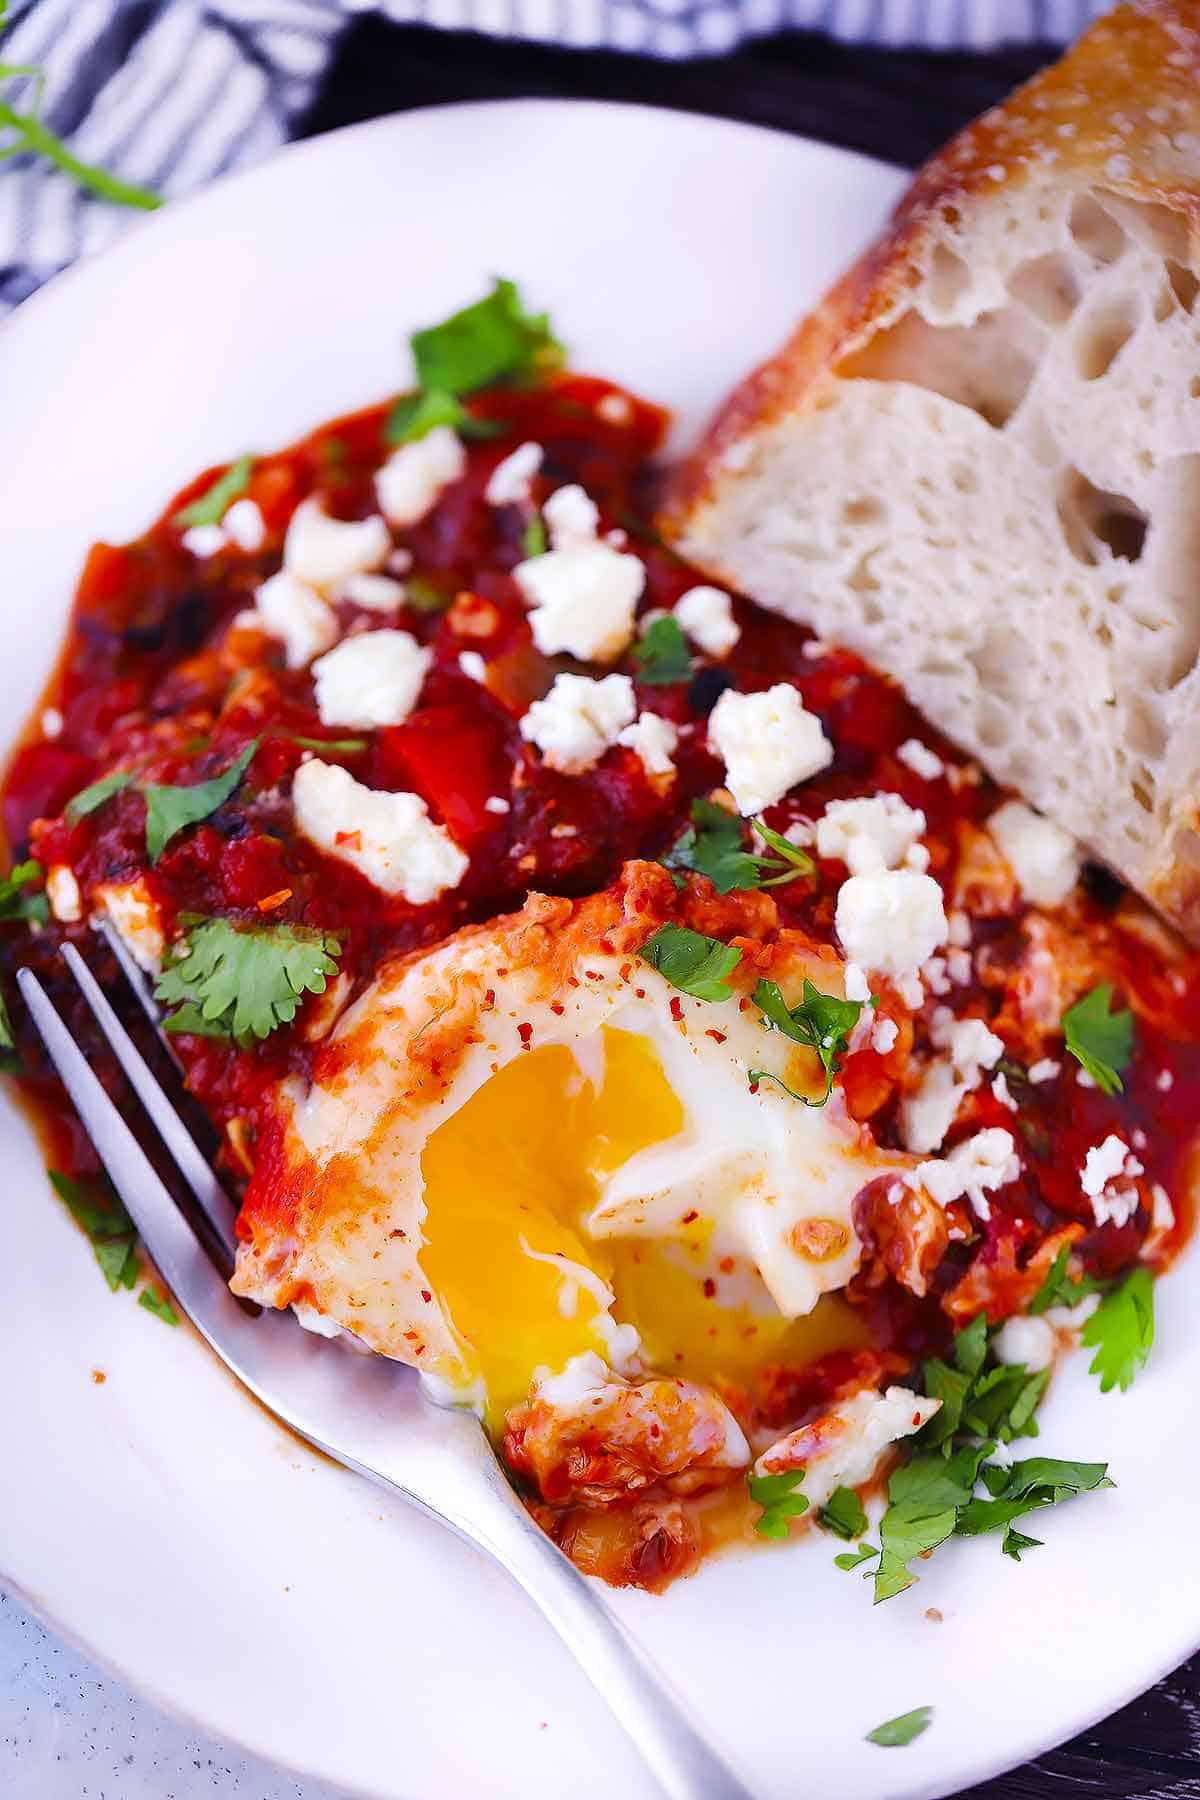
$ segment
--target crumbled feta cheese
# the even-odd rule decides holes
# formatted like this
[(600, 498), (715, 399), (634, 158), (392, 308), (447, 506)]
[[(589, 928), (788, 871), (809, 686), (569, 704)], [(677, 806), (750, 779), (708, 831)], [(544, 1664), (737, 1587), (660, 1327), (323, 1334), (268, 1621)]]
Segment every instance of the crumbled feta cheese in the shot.
[(363, 572), (353, 575), (340, 585), (336, 596), (338, 600), (348, 602), (370, 611), (391, 614), (398, 610), (407, 600), (407, 591), (403, 583), (387, 575)]
[(991, 1086), (991, 1092), (997, 1101), (1011, 1111), (1017, 1111), (1017, 1104), (1010, 1091), (1006, 1075), (1001, 1071), (993, 1079)]
[(1151, 1218), (1150, 1229), (1143, 1243), (1142, 1250), (1143, 1257), (1151, 1257), (1160, 1249), (1163, 1242), (1175, 1229), (1176, 1221), (1175, 1211), (1166, 1189), (1160, 1183), (1154, 1183), (1150, 1188), (1151, 1206)]
[(888, 1017), (883, 1017), (878, 1020), (873, 1029), (871, 1040), (872, 1048), (881, 1055), (887, 1055), (893, 1048), (900, 1032), (896, 1021)]
[(817, 717), (805, 710), (799, 691), (783, 682), (765, 691), (747, 694), (730, 689), (721, 695), (707, 722), (709, 745), (726, 765), (726, 783), (741, 814), (751, 816), (776, 803), (793, 786), (826, 768), (833, 759), (833, 749)]
[(71, 868), (65, 864), (54, 864), (48, 868), (45, 879), (45, 892), (51, 913), (55, 920), (64, 924), (77, 923), (82, 917), (82, 897), (78, 882)]
[(512, 573), (531, 609), (530, 624), (535, 644), (546, 655), (565, 652), (585, 661), (615, 661), (633, 636), (636, 607), (645, 583), (645, 568), (641, 560), (593, 539), (558, 548), (519, 563)]
[(487, 665), (485, 660), (479, 652), (469, 650), (460, 652), (458, 658), (458, 665), (461, 672), (470, 679), (481, 684), (486, 683)]
[(1116, 1134), (1110, 1134), (1100, 1145), (1091, 1147), (1087, 1152), (1084, 1166), (1081, 1172), (1081, 1183), (1084, 1194), (1090, 1198), (1096, 1198), (1113, 1178), (1126, 1173), (1126, 1164), (1131, 1154), (1125, 1142)]
[(1133, 1185), (1119, 1188), (1109, 1187), (1091, 1200), (1093, 1216), (1098, 1227), (1111, 1223), (1120, 1228), (1125, 1226), (1136, 1214), (1141, 1200), (1138, 1191)]
[(384, 566), (388, 573), (394, 576), (403, 576), (412, 570), (414, 560), (412, 552), (404, 547), (397, 547), (391, 551), (386, 559)]
[(373, 790), (356, 781), (345, 769), (314, 758), (298, 767), (292, 788), (297, 827), (318, 849), (349, 864), (385, 894), (400, 894), (414, 906), (426, 903), (461, 882), (469, 861), (442, 827), (430, 820), (425, 802), (414, 794)]
[(871, 998), (870, 985), (865, 973), (859, 965), (851, 961), (846, 964), (844, 975), (844, 986), (846, 1000), (864, 1004)]
[(192, 556), (199, 560), (206, 560), (215, 555), (226, 546), (228, 540), (222, 526), (218, 524), (208, 524), (191, 527), (182, 534), (181, 542), (185, 550)]
[(913, 1012), (919, 1011), (925, 1002), (924, 988), (918, 973), (907, 973), (896, 978), (897, 991), (906, 1006)]
[(764, 1452), (754, 1465), (759, 1476), (801, 1466), (805, 1471), (803, 1492), (813, 1510), (825, 1504), (839, 1486), (857, 1487), (871, 1478), (885, 1449), (919, 1430), (940, 1410), (940, 1400), (920, 1395), (906, 1387), (892, 1386), (883, 1393), (864, 1389), (843, 1400), (810, 1424), (799, 1428)]
[(569, 484), (555, 491), (545, 502), (542, 509), (552, 550), (563, 550), (589, 543), (595, 540), (599, 521), (599, 510), (580, 484)]
[(671, 756), (677, 745), (678, 734), (674, 724), (660, 715), (644, 710), (635, 722), (622, 729), (618, 736), (617, 743), (634, 750), (648, 775), (658, 777), (673, 775), (676, 769)]
[(905, 867), (924, 873), (928, 870), (931, 860), (930, 852), (924, 844), (918, 842), (910, 845), (905, 853), (903, 861)]
[(932, 781), (944, 775), (946, 771), (944, 761), (919, 740), (912, 737), (900, 745), (896, 753), (897, 759), (908, 767), (922, 779)]
[(1171, 1069), (1163, 1068), (1156, 1078), (1156, 1087), (1161, 1093), (1170, 1091), (1174, 1083), (1174, 1077)]
[(360, 521), (340, 521), (327, 514), (316, 497), (309, 497), (297, 507), (290, 521), (284, 543), (283, 569), (298, 581), (316, 589), (337, 587), (357, 574), (381, 568), (392, 546), (385, 520), (376, 515)]
[(920, 1163), (905, 1179), (909, 1185), (923, 1187), (935, 1202), (944, 1207), (965, 1196), (980, 1220), (986, 1222), (990, 1215), (990, 1206), (985, 1195), (1014, 1181), (1021, 1171), (1012, 1134), (1003, 1128), (990, 1128), (977, 1133), (954, 1148), (946, 1158)]
[(399, 725), (406, 719), (416, 703), (433, 656), (408, 631), (383, 629), (348, 637), (312, 665), (318, 713), (323, 725), (370, 729)]
[(705, 655), (718, 659), (728, 654), (740, 639), (741, 631), (733, 617), (731, 598), (724, 590), (708, 585), (699, 585), (688, 590), (676, 603), (673, 615), (680, 627)]
[(1031, 1065), (1028, 1070), (1028, 1078), (1031, 1083), (1036, 1085), (1048, 1082), (1056, 1078), (1061, 1069), (1061, 1064), (1053, 1059), (1043, 1058)]
[(1041, 1316), (1017, 1316), (1008, 1318), (992, 1338), (991, 1350), (1001, 1364), (1023, 1366), (1033, 1374), (1049, 1367), (1055, 1356), (1055, 1336), (1053, 1330)]
[(433, 508), (445, 488), (462, 477), (467, 470), (467, 457), (463, 445), (449, 426), (438, 426), (416, 441), (399, 446), (376, 473), (376, 491), (382, 512), (393, 526), (401, 528), (416, 524)]
[(965, 948), (970, 946), (972, 939), (972, 927), (969, 915), (961, 909), (954, 909), (948, 913), (948, 943), (955, 948)]
[(570, 674), (558, 674), (548, 695), (531, 705), (520, 722), (521, 735), (540, 750), (544, 760), (550, 767), (565, 773), (580, 773), (593, 765), (617, 741), (622, 731), (634, 721), (636, 710), (631, 678), (616, 673), (600, 679)]
[(1037, 906), (1054, 907), (1060, 905), (1071, 892), (1079, 876), (1080, 856), (1074, 839), (1053, 822), (1040, 816), (1019, 801), (1010, 801), (1001, 806), (988, 820), (988, 830), (1011, 868), (1026, 898)]
[(530, 500), (531, 483), (541, 467), (543, 456), (542, 446), (532, 441), (524, 442), (498, 463), (491, 473), (484, 493), (487, 503), (495, 507), (524, 504)]
[(882, 791), (873, 797), (831, 801), (816, 825), (816, 844), (820, 857), (843, 862), (852, 875), (899, 867), (926, 827), (925, 813), (908, 806), (899, 795)]
[(500, 815), (508, 814), (512, 808), (509, 801), (501, 796), (491, 796), (484, 802), (484, 810), (491, 814)]
[(952, 1064), (940, 1059), (927, 1064), (917, 1088), (903, 1099), (900, 1115), (901, 1131), (905, 1147), (914, 1154), (925, 1154), (940, 1147), (955, 1119), (962, 1100), (975, 1082), (957, 1079)]
[(1097, 1085), (1095, 1078), (1084, 1068), (1080, 1067), (1075, 1070), (1075, 1078), (1078, 1086), (1088, 1089), (1095, 1089)]
[(846, 956), (867, 968), (898, 977), (913, 975), (945, 940), (947, 930), (942, 891), (931, 876), (903, 869), (851, 876), (839, 889), (835, 919), (837, 932)]
[(950, 991), (952, 985), (947, 972), (947, 963), (945, 957), (936, 955), (929, 958), (920, 970), (921, 978), (928, 990), (938, 997), (946, 996)]
[(955, 1067), (963, 1077), (978, 1080), (980, 1069), (992, 1069), (1004, 1053), (1004, 1041), (989, 1029), (982, 1019), (975, 1017), (959, 1020), (951, 1015), (947, 1020), (935, 1017), (932, 1027), (933, 1040), (938, 1047), (947, 1050)]
[(953, 985), (966, 986), (972, 981), (973, 967), (971, 955), (968, 950), (960, 948), (952, 948), (947, 951), (945, 960), (948, 976)]
[(53, 707), (47, 707), (42, 713), (40, 723), (43, 736), (49, 740), (53, 740), (60, 736), (64, 725), (64, 719), (60, 709)]
[(595, 409), (597, 416), (606, 423), (619, 426), (628, 424), (635, 414), (632, 403), (626, 395), (616, 392), (611, 392), (604, 395), (597, 401)]
[(246, 496), (233, 502), (223, 517), (222, 528), (229, 538), (240, 550), (251, 554), (261, 550), (266, 540), (266, 525), (261, 511), (256, 502)]
[(94, 890), (93, 899), (99, 913), (108, 919), (139, 967), (156, 976), (160, 973), (166, 942), (161, 910), (144, 877), (140, 876), (132, 881), (101, 883)]
[(282, 641), (288, 668), (302, 668), (333, 645), (338, 636), (339, 627), (335, 613), (313, 589), (288, 572), (282, 570), (261, 585), (256, 591), (256, 611), (258, 624), (270, 635)]

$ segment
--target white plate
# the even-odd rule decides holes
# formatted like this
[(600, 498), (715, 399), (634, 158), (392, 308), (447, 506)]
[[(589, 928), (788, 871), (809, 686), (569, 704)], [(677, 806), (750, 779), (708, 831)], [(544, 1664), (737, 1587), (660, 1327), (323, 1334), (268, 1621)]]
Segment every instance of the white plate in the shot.
[[(280, 445), (325, 417), (381, 396), (401, 380), (404, 334), (478, 293), (490, 272), (512, 274), (561, 327), (580, 366), (612, 375), (677, 408), (685, 436), (743, 368), (767, 351), (879, 222), (902, 182), (895, 170), (804, 141), (673, 113), (571, 102), (524, 102), (436, 109), (361, 127), (301, 147), (138, 228), (112, 253), (52, 285), (0, 333), (0, 535), (5, 603), (0, 691), (13, 727), (48, 671), (86, 544), (136, 533), (189, 474), (249, 447)], [(51, 1620), (155, 1699), (280, 1762), (378, 1797), (651, 1800), (649, 1780), (583, 1679), (507, 1580), (447, 1534), (306, 1451), (243, 1397), (199, 1343), (105, 1291), (88, 1247), (50, 1196), (26, 1126), (11, 1110), (0, 1115), (6, 1196), (0, 1214), (0, 1572)], [(1200, 1575), (1180, 1536), (1183, 1498), (1200, 1486), (1200, 1436), (1185, 1428), (1200, 1381), (1200, 1342), (1184, 1326), (1200, 1300), (1200, 1263), (1193, 1257), (1160, 1288), (1161, 1337), (1150, 1369), (1130, 1395), (1103, 1397), (1079, 1367), (1055, 1384), (1042, 1444), (1050, 1452), (1111, 1460), (1120, 1488), (1046, 1516), (1046, 1546), (1015, 1567), (991, 1540), (942, 1549), (912, 1591), (873, 1612), (860, 1579), (835, 1571), (828, 1538), (724, 1557), (662, 1598), (620, 1593), (612, 1604), (658, 1653), (763, 1796), (893, 1797), (941, 1794), (1038, 1753), (1113, 1709), (1185, 1657), (1200, 1639)], [(872, 1725), (923, 1703), (935, 1706), (934, 1726), (909, 1749), (887, 1752), (862, 1742)]]

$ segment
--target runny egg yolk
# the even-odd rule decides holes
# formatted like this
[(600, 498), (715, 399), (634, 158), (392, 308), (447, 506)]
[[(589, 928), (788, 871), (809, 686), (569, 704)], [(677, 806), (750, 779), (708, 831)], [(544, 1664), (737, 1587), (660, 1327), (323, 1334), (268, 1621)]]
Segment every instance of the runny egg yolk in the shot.
[(751, 1272), (714, 1257), (714, 1247), (702, 1231), (658, 1241), (591, 1240), (585, 1224), (606, 1179), (635, 1153), (680, 1134), (686, 1115), (648, 1039), (613, 1027), (604, 1027), (602, 1078), (594, 1084), (566, 1045), (540, 1046), (504, 1067), (430, 1137), (421, 1156), (426, 1208), (420, 1261), (486, 1389), (488, 1419), (498, 1426), (507, 1408), (526, 1397), (535, 1369), (561, 1370), (574, 1355), (593, 1350), (609, 1360), (614, 1318), (637, 1329), (649, 1367), (702, 1380), (746, 1381), (771, 1361), (805, 1362), (827, 1350), (861, 1342), (865, 1336), (851, 1308), (827, 1295), (808, 1317), (789, 1321), (777, 1312)]

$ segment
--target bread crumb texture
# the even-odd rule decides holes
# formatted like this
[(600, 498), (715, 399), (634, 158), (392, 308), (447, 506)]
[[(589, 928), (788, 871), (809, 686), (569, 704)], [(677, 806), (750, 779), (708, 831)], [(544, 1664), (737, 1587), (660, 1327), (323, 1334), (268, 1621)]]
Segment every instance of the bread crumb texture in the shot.
[(1066, 58), (968, 128), (918, 175), (881, 239), (841, 281), (781, 353), (734, 394), (676, 484), (663, 523), (684, 553), (769, 607), (850, 645), (902, 681), (914, 701), (944, 730), (1136, 886), (1192, 936), (1200, 936), (1200, 176), (1200, 0), (1143, 0), (1102, 18)]

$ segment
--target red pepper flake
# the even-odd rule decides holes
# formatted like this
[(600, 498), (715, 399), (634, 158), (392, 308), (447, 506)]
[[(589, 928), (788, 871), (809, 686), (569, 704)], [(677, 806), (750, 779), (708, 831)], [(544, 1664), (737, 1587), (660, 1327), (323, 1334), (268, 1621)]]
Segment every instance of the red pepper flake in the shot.
[(632, 967), (630, 963), (626, 962), (621, 965), (619, 971), (620, 979), (624, 982), (628, 982)]
[(107, 1378), (105, 1370), (97, 1368), (92, 1369), (92, 1379), (94, 1384), (99, 1385), (104, 1384)]
[(565, 1009), (561, 1003), (557, 1002), (551, 1002), (551, 1011), (557, 1016), (563, 1016)]
[(719, 1044), (723, 1044), (726, 1040), (727, 1035), (715, 1029), (709, 1028), (705, 1033), (710, 1039)]
[(595, 971), (585, 971), (586, 978), (595, 981), (599, 981), (603, 979), (602, 973)]
[(502, 979), (506, 978), (509, 972), (506, 968), (498, 968), (496, 972), (498, 977)]
[(642, 999), (646, 998), (646, 989), (638, 987), (640, 988), (635, 988), (635, 994), (637, 998)]
[(670, 1001), (670, 1010), (672, 1018), (677, 1022), (682, 1021), (682, 1005), (679, 997), (672, 997)]
[(716, 1284), (714, 1278), (708, 1277), (703, 1281), (703, 1290), (705, 1297), (711, 1299), (715, 1297), (716, 1293)]
[(341, 847), (348, 847), (361, 852), (362, 847), (360, 831), (355, 830), (348, 832), (339, 831), (335, 835), (335, 843)]
[(525, 1048), (528, 1048), (532, 1035), (533, 1029), (531, 1024), (527, 1023), (522, 1023), (518, 1025), (518, 1033)]
[(695, 1221), (699, 1216), (698, 1210), (693, 1208), (682, 1216), (680, 1223), (686, 1225)]
[(567, 984), (574, 988), (578, 988), (580, 985), (578, 979), (573, 976), (567, 976)]
[(420, 1292), (422, 1301), (427, 1304), (431, 1303), (432, 1299), (431, 1291), (427, 1289), (422, 1289)]
[(489, 988), (485, 992), (484, 1000), (486, 1009), (490, 1010), (494, 1008), (496, 1003), (495, 989)]
[(286, 887), (275, 891), (257, 901), (257, 908), (260, 912), (265, 913), (276, 909), (284, 904), (292, 897), (293, 889)]
[(733, 1272), (735, 1265), (733, 1256), (726, 1256), (721, 1259), (718, 1266), (721, 1272), (728, 1274)]

